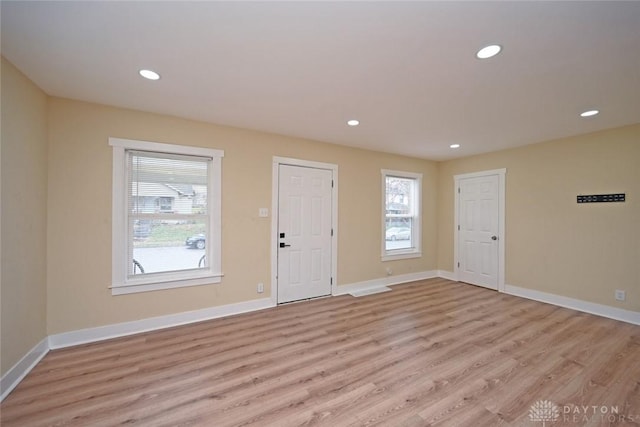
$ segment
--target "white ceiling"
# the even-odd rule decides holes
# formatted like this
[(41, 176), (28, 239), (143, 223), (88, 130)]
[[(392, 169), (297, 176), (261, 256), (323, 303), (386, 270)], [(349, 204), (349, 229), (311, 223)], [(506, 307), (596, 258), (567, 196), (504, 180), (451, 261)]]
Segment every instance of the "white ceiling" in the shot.
[[(1, 1), (2, 54), (50, 95), (166, 114), (198, 120), (431, 159), (449, 159), (640, 122), (640, 2), (326, 2), (201, 2)], [(477, 50), (490, 42), (504, 45), (502, 54), (483, 62), (474, 57)], [(136, 73), (143, 67), (158, 71), (163, 78), (155, 82), (144, 80)], [(598, 107), (602, 114), (591, 118), (579, 118), (580, 111)], [(345, 124), (348, 119), (359, 118), (361, 125), (352, 129)], [(462, 144), (458, 150), (448, 148), (452, 143)]]

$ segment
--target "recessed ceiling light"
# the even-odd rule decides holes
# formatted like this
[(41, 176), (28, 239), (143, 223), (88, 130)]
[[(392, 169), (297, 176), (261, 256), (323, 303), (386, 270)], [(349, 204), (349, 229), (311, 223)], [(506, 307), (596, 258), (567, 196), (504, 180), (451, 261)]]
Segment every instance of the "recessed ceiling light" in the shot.
[(157, 73), (151, 70), (145, 69), (139, 70), (139, 74), (143, 77), (150, 80), (156, 80), (160, 79), (160, 75)]
[(357, 120), (353, 119), (350, 120), (348, 120), (347, 123), (349, 126), (357, 126), (361, 123)]
[(460, 148), (460, 144), (452, 144), (451, 143), (450, 148), (455, 149)]
[(489, 45), (481, 49), (476, 53), (476, 57), (479, 59), (487, 59), (492, 57), (498, 54), (502, 49), (503, 48), (499, 45)]
[(594, 116), (598, 114), (599, 114), (599, 110), (597, 110), (593, 109), (595, 110), (590, 110), (582, 112), (580, 115), (582, 117), (589, 117)]

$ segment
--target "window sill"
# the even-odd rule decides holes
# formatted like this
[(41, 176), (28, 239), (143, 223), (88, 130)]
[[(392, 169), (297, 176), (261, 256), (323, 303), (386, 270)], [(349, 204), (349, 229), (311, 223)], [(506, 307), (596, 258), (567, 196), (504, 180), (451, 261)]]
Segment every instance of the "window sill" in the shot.
[(406, 252), (396, 252), (398, 253), (388, 252), (383, 254), (381, 259), (384, 263), (384, 261), (390, 261), (406, 259), (417, 258), (423, 257), (421, 251), (408, 251)]
[(221, 282), (222, 274), (196, 278), (159, 282), (143, 283), (114, 284), (111, 288), (111, 292), (113, 296), (145, 292), (169, 289), (216, 284)]

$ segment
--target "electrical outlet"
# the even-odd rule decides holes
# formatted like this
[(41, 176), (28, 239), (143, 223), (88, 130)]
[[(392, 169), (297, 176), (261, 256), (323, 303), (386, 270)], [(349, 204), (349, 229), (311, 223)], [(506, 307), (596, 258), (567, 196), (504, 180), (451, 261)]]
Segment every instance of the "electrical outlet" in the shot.
[(257, 292), (259, 293), (263, 293), (264, 291), (264, 287), (263, 283), (258, 283), (257, 288)]
[(626, 292), (623, 290), (615, 290), (615, 299), (619, 301), (625, 301), (626, 297)]
[(269, 212), (268, 208), (259, 208), (259, 211), (258, 216), (261, 217), (265, 218), (269, 216)]

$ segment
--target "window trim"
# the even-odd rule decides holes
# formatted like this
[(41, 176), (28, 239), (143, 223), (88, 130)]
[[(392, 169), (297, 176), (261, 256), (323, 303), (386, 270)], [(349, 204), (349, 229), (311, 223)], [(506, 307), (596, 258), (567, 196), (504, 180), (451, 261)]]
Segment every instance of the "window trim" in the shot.
[[(422, 173), (417, 173), (385, 169), (381, 169), (381, 176), (382, 201), (381, 206), (381, 261), (389, 261), (414, 258), (418, 258), (422, 256), (421, 246), (422, 234), (421, 229), (422, 185)], [(411, 241), (415, 243), (412, 248), (387, 250), (386, 247), (386, 181), (387, 177), (393, 177), (411, 179), (416, 180), (416, 187), (414, 196), (416, 200), (414, 207), (415, 210), (412, 223), (412, 237)]]
[[(119, 295), (191, 286), (195, 286), (219, 283), (223, 275), (221, 268), (221, 186), (223, 150), (116, 138), (109, 138), (109, 144), (113, 149), (112, 204), (112, 278), (111, 289), (112, 295)], [(127, 150), (137, 150), (168, 154), (191, 155), (211, 158), (212, 162), (208, 181), (210, 200), (208, 200), (210, 236), (207, 240), (208, 267), (205, 271), (201, 270), (157, 273), (133, 278), (128, 277), (128, 235), (127, 202)]]

